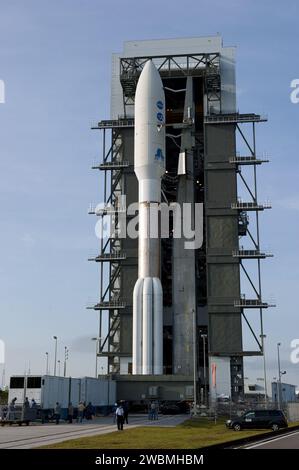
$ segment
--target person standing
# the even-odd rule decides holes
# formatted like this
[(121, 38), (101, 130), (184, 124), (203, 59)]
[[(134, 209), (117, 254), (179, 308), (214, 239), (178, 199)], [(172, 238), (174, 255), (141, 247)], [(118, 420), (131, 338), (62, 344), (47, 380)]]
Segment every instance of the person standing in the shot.
[(95, 414), (95, 410), (91, 402), (89, 402), (85, 409), (85, 417), (87, 420), (91, 420)]
[(151, 403), (150, 401), (147, 406), (148, 410), (148, 419), (151, 420), (152, 416)]
[(30, 407), (30, 405), (28, 397), (26, 397), (24, 403), (24, 410), (25, 410), (27, 411)]
[(71, 401), (68, 406), (68, 420), (69, 424), (72, 424), (73, 420), (74, 410), (74, 408)]
[(154, 418), (154, 420), (158, 420), (158, 418), (159, 406), (157, 402), (155, 402)]
[(31, 400), (31, 408), (33, 409), (37, 409), (37, 404), (34, 398)]
[(155, 402), (151, 402), (150, 407), (149, 419), (152, 420), (156, 419), (155, 418), (156, 412), (156, 404)]
[(13, 399), (12, 400), (10, 404), (14, 409), (17, 401), (17, 397), (16, 397)]
[(77, 422), (78, 422), (82, 423), (84, 415), (85, 407), (83, 402), (80, 402), (78, 406), (78, 415)]
[(124, 423), (128, 424), (128, 412), (129, 410), (128, 403), (126, 402), (123, 403), (124, 417)]
[(61, 414), (61, 407), (59, 403), (60, 402), (56, 402), (56, 407), (55, 405), (54, 413), (56, 424), (57, 425), (58, 425), (60, 420)]
[(13, 420), (15, 419), (15, 415), (16, 405), (17, 398), (15, 397), (11, 402), (8, 407), (8, 411), (6, 417), (7, 420)]
[(23, 404), (23, 408), (22, 419), (25, 420), (29, 418), (30, 416), (29, 412), (30, 408), (30, 403), (28, 397), (26, 397), (24, 402)]
[(34, 398), (32, 398), (30, 405), (30, 407), (31, 411), (30, 416), (32, 420), (35, 420), (37, 416), (37, 412), (38, 406)]
[(113, 407), (112, 409), (113, 415), (113, 422), (115, 425), (116, 419), (116, 410), (118, 406), (118, 403), (116, 402)]
[(124, 418), (124, 410), (122, 405), (120, 404), (117, 408), (115, 413), (116, 415), (117, 426), (118, 430), (123, 430)]

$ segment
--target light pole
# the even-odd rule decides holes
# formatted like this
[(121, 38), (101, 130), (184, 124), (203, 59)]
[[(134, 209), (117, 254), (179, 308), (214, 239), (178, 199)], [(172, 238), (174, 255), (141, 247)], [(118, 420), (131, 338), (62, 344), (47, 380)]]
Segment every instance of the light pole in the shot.
[(267, 406), (268, 400), (267, 383), (266, 366), (265, 347), (265, 342), (266, 336), (265, 334), (261, 334), (260, 336), (261, 338), (263, 355), (263, 359), (264, 375), (264, 384), (265, 402), (265, 406)]
[[(275, 404), (277, 399), (277, 405), (279, 404), (278, 395), (278, 381), (277, 377), (273, 377), (273, 380), (276, 384), (276, 395), (275, 402)], [(272, 395), (272, 399), (273, 401), (273, 397)]]
[(192, 309), (193, 319), (193, 379), (194, 409), (193, 413), (197, 415), (197, 359), (196, 355), (197, 349), (197, 340), (196, 317), (196, 313), (195, 309)]
[(44, 353), (46, 354), (46, 375), (48, 375), (49, 371), (49, 354), (48, 352)]
[(58, 375), (60, 378), (60, 369), (61, 361), (59, 360), (57, 361), (58, 365)]
[(99, 337), (94, 337), (90, 339), (93, 341), (95, 341), (95, 350), (96, 354), (95, 363), (95, 378), (99, 377), (98, 376), (98, 358), (99, 342), (102, 339)]
[(57, 336), (53, 336), (53, 338), (55, 341), (55, 348), (54, 363), (54, 376), (56, 376), (56, 372), (57, 358)]
[(69, 357), (68, 355), (69, 351), (67, 347), (65, 345), (64, 350), (64, 377), (66, 377), (66, 371), (67, 361)]
[(203, 365), (204, 387), (204, 404), (207, 405), (207, 389), (206, 370), (206, 344), (207, 334), (201, 334), (201, 338), (203, 339), (203, 359), (204, 363)]
[(281, 383), (281, 375), (282, 375), (281, 371), (280, 358), (280, 350), (281, 342), (277, 343), (277, 347), (278, 363), (278, 400), (279, 408), (281, 411), (282, 405), (282, 398), (281, 394), (282, 390)]

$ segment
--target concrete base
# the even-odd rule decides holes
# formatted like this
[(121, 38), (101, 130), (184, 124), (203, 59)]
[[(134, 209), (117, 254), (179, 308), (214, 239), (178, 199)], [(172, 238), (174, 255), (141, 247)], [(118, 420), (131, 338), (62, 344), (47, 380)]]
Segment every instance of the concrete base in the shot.
[(193, 376), (167, 375), (157, 375), (153, 376), (139, 375), (118, 375), (113, 377), (116, 382), (116, 395), (118, 400), (122, 400), (140, 402), (147, 400), (170, 400), (174, 401), (185, 400), (193, 400)]

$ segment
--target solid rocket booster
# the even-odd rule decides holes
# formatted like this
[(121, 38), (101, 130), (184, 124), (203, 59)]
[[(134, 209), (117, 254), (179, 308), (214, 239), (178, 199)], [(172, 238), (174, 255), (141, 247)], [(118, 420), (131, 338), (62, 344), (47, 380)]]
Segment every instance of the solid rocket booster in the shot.
[(160, 234), (156, 227), (150, 226), (158, 222), (151, 217), (151, 210), (161, 202), (161, 179), (165, 171), (165, 98), (163, 86), (159, 73), (150, 59), (144, 67), (138, 81), (135, 97), (135, 130), (134, 153), (134, 169), (139, 183), (139, 233), (138, 256), (138, 279), (135, 285), (133, 295), (133, 374), (142, 374), (147, 375), (163, 373), (163, 295), (160, 277)]

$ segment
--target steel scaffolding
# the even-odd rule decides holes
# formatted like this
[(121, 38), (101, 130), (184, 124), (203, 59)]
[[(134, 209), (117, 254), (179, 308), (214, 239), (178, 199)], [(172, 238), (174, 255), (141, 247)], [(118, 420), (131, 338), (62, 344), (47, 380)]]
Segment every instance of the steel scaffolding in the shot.
[[(261, 266), (261, 260), (273, 256), (270, 252), (261, 251), (260, 244), (259, 221), (259, 213), (265, 209), (270, 209), (271, 205), (267, 202), (264, 204), (258, 203), (257, 181), (257, 166), (270, 161), (266, 158), (258, 158), (256, 150), (256, 123), (267, 122), (267, 117), (254, 114), (237, 114), (235, 122), (237, 131), (249, 152), (249, 156), (244, 156), (236, 155), (231, 158), (230, 163), (235, 165), (239, 180), (245, 187), (251, 199), (249, 202), (243, 202), (239, 199), (232, 202), (231, 208), (240, 212), (240, 214), (249, 211), (255, 212), (256, 233), (252, 234), (247, 224), (245, 235), (249, 236), (250, 240), (253, 245), (253, 249), (245, 250), (241, 245), (239, 250), (233, 252), (233, 256), (239, 258), (240, 266), (246, 278), (254, 291), (256, 298), (252, 299), (245, 298), (245, 295), (241, 295), (241, 298), (234, 301), (234, 306), (241, 309), (243, 318), (248, 326), (259, 348), (257, 355), (264, 355), (264, 340), (263, 309), (276, 306), (272, 303), (265, 302), (262, 297)], [(260, 319), (260, 330), (258, 337), (245, 314), (244, 309), (252, 309), (254, 308), (259, 309)], [(257, 264), (257, 286), (255, 285), (244, 264), (244, 260), (256, 260)], [(253, 187), (252, 189), (242, 174), (242, 165), (251, 165), (253, 170)], [(240, 124), (248, 123), (251, 127), (251, 137), (250, 142), (241, 128)]]
[[(235, 201), (231, 202), (230, 209), (239, 213), (239, 239), (244, 236), (249, 236), (253, 245), (253, 249), (245, 249), (240, 245), (238, 250), (233, 250), (232, 256), (239, 259), (241, 269), (252, 288), (257, 298), (249, 299), (242, 295), (240, 299), (234, 299), (233, 308), (241, 309), (241, 313), (258, 346), (258, 351), (243, 351), (242, 356), (260, 355), (264, 355), (264, 347), (263, 340), (264, 336), (263, 317), (263, 310), (267, 308), (276, 306), (272, 303), (265, 302), (262, 298), (261, 267), (260, 260), (273, 256), (272, 254), (261, 250), (260, 245), (259, 222), (259, 212), (271, 208), (270, 202), (262, 203), (258, 202), (257, 185), (257, 166), (263, 163), (269, 162), (268, 158), (258, 157), (256, 150), (256, 131), (255, 127), (256, 123), (266, 122), (268, 117), (253, 113), (243, 114), (238, 113), (224, 114), (219, 114), (207, 115), (204, 119), (205, 125), (235, 125), (239, 135), (249, 151), (249, 155), (245, 156), (240, 156), (238, 152), (230, 158), (229, 162), (234, 165), (239, 179), (244, 185), (249, 195), (251, 200), (244, 202), (239, 198)], [(260, 334), (256, 333), (250, 323), (244, 311), (246, 309), (259, 309), (260, 315)], [(255, 260), (257, 263), (257, 287), (248, 272), (244, 263), (245, 260)], [(253, 169), (253, 188), (251, 188), (242, 174), (242, 165), (251, 166)], [(249, 229), (248, 211), (255, 212), (256, 230), (254, 236)], [(245, 124), (251, 125), (251, 142), (249, 142), (241, 128)]]
[[(123, 160), (122, 149), (121, 129), (125, 127), (132, 127), (132, 120), (121, 119), (102, 121), (91, 129), (100, 129), (102, 133), (102, 161), (93, 164), (91, 169), (97, 169), (104, 173), (103, 178), (103, 204), (99, 206), (91, 206), (88, 212), (99, 217), (101, 230), (100, 239), (100, 252), (87, 258), (100, 264), (100, 288), (99, 301), (87, 308), (99, 311), (99, 336), (100, 340), (98, 357), (108, 357), (108, 373), (119, 373), (121, 351), (119, 342), (120, 336), (120, 312), (126, 308), (126, 304), (120, 296), (121, 290), (121, 263), (126, 259), (126, 255), (123, 251), (120, 235), (120, 213), (127, 213), (122, 201), (122, 196), (124, 192), (122, 186), (122, 171), (130, 166), (128, 162)], [(110, 231), (106, 238), (103, 232), (104, 221), (106, 217), (110, 217)], [(106, 332), (103, 325), (105, 314), (108, 319), (108, 327)], [(111, 140), (107, 150), (108, 137)], [(104, 269), (108, 264), (108, 269)]]
[[(100, 207), (91, 207), (88, 211), (103, 220), (106, 216), (111, 218), (113, 231), (105, 241), (101, 236), (100, 252), (88, 259), (100, 264), (100, 290), (99, 301), (89, 307), (99, 312), (99, 335), (100, 339), (99, 356), (108, 357), (108, 372), (118, 373), (121, 355), (119, 339), (120, 335), (120, 312), (128, 307), (120, 296), (122, 262), (126, 259), (121, 240), (118, 235), (120, 214), (124, 209), (121, 204), (120, 198), (125, 192), (122, 186), (122, 173), (131, 165), (123, 159), (122, 144), (122, 130), (134, 128), (134, 119), (127, 110), (133, 106), (137, 82), (143, 67), (147, 60), (153, 60), (163, 79), (193, 76), (203, 78), (205, 96), (207, 97), (207, 113), (203, 118), (204, 125), (234, 125), (247, 147), (249, 153), (241, 156), (237, 153), (229, 158), (229, 164), (233, 165), (239, 177), (247, 189), (251, 200), (243, 201), (239, 199), (232, 201), (228, 210), (237, 212), (239, 221), (239, 236), (248, 236), (253, 244), (253, 249), (245, 249), (241, 246), (228, 255), (239, 260), (241, 269), (255, 292), (256, 298), (247, 299), (243, 296), (233, 301), (232, 308), (240, 309), (243, 317), (258, 345), (258, 351), (245, 351), (231, 356), (263, 355), (264, 351), (263, 342), (264, 333), (263, 322), (263, 310), (274, 305), (264, 301), (262, 297), (261, 274), (261, 260), (271, 256), (269, 252), (261, 251), (259, 229), (259, 212), (271, 207), (268, 202), (261, 204), (257, 196), (257, 166), (270, 160), (256, 154), (255, 124), (267, 121), (267, 117), (257, 114), (221, 113), (220, 55), (216, 53), (120, 58), (120, 81), (123, 92), (123, 108), (124, 116), (111, 120), (102, 120), (91, 127), (102, 131), (103, 139), (102, 159), (91, 167), (104, 173), (104, 204)], [(260, 334), (255, 332), (245, 314), (245, 309), (258, 309), (260, 313)], [(246, 268), (245, 261), (252, 262), (254, 259), (257, 264), (258, 279), (256, 287)], [(254, 184), (252, 189), (242, 174), (242, 165), (253, 169)], [(248, 226), (248, 211), (254, 212), (256, 220), (256, 234), (252, 234)], [(249, 143), (240, 126), (252, 125), (252, 143)], [(203, 134), (198, 132), (195, 137), (199, 154), (203, 156)], [(108, 329), (104, 332), (103, 321), (105, 314), (108, 318)], [(167, 124), (181, 128), (189, 123)], [(111, 141), (107, 150), (108, 133)]]
[[(106, 242), (101, 236), (100, 253), (89, 257), (89, 261), (94, 261), (100, 264), (100, 290), (99, 301), (87, 308), (99, 311), (99, 335), (100, 339), (99, 356), (108, 357), (108, 372), (118, 373), (122, 354), (119, 343), (120, 331), (120, 312), (128, 307), (120, 297), (121, 287), (121, 271), (122, 263), (126, 258), (126, 253), (123, 252), (121, 240), (118, 236), (119, 217), (123, 209), (120, 205), (119, 197), (124, 193), (122, 186), (122, 172), (130, 166), (128, 162), (123, 160), (121, 130), (134, 127), (134, 118), (128, 114), (128, 107), (133, 105), (138, 78), (147, 60), (152, 59), (163, 78), (174, 78), (190, 76), (203, 77), (209, 110), (216, 101), (221, 110), (220, 53), (205, 53), (181, 55), (120, 58), (120, 81), (123, 91), (124, 115), (112, 120), (103, 120), (91, 126), (92, 129), (102, 130), (103, 138), (102, 160), (92, 164), (92, 168), (104, 172), (104, 203), (101, 207), (91, 206), (88, 212), (101, 218), (103, 223), (104, 217), (111, 216), (113, 230)], [(108, 331), (104, 333), (103, 318), (108, 314)], [(187, 123), (169, 124), (173, 127), (184, 128), (191, 124)], [(111, 132), (111, 146), (106, 150), (107, 133)], [(109, 266), (106, 273), (104, 267)], [(109, 278), (106, 283), (104, 277)]]
[(152, 60), (157, 68), (162, 78), (177, 78), (191, 76), (195, 77), (198, 76), (204, 77), (206, 97), (207, 95), (208, 109), (210, 110), (215, 102), (220, 105), (221, 89), (220, 62), (220, 53), (202, 53), (198, 54), (164, 55), (163, 56), (157, 55), (153, 56), (120, 58), (120, 80), (123, 91), (123, 103), (125, 116), (128, 116), (128, 107), (134, 105), (135, 92), (139, 76), (145, 64), (148, 60)]

